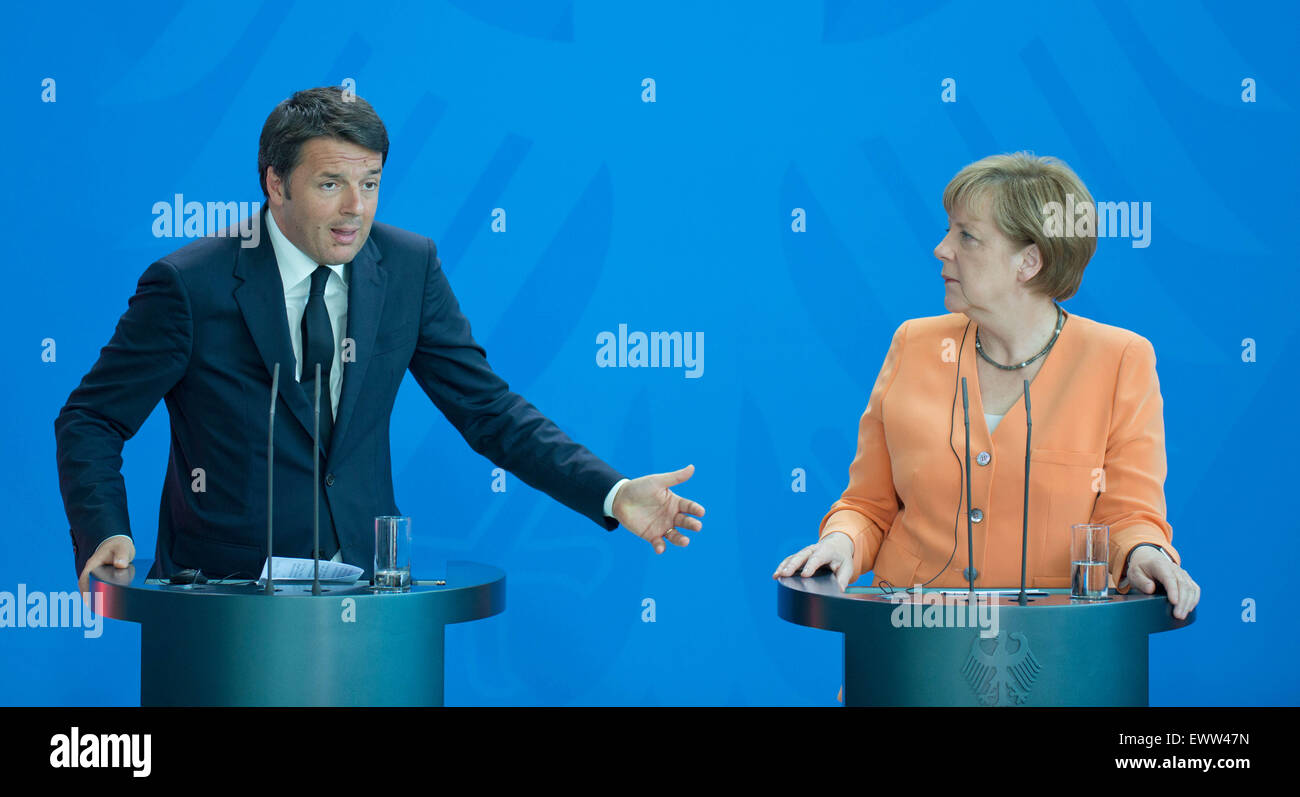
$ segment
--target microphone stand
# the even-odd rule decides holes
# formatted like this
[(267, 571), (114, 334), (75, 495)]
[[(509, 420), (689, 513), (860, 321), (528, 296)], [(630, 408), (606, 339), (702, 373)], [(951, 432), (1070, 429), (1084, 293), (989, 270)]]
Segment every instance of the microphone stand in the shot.
[(274, 363), (268, 426), (268, 443), (267, 496), (268, 511), (267, 518), (267, 549), (268, 555), (265, 594), (269, 596), (274, 595), (273, 572), (273, 450), (275, 410), (278, 394), (278, 387), (280, 368), (280, 363)]
[(319, 492), (320, 488), (319, 457), (320, 400), (321, 388), (321, 367), (319, 361), (315, 365), (315, 401), (313, 439), (313, 472), (314, 476), (313, 505), (314, 568), (313, 575), (312, 594), (318, 597), (321, 593), (319, 574), (320, 555), (319, 542)]
[(962, 391), (965, 426), (965, 456), (967, 525), (968, 531), (968, 565), (964, 572), (968, 581), (971, 598), (973, 601), (975, 590), (975, 581), (978, 575), (973, 563), (973, 522), (971, 518), (971, 496), (972, 490), (969, 476), (971, 471), (970, 442), (970, 424), (969, 407), (966, 377), (962, 377)]
[(1022, 606), (1027, 605), (1028, 601), (1025, 590), (1026, 577), (1028, 520), (1030, 461), (1032, 425), (1031, 416), (1029, 381), (1024, 379), (1024, 392), (1026, 419), (1025, 479), (1024, 480), (1024, 502), (1022, 518), (1022, 554), (1020, 591), (1017, 603)]

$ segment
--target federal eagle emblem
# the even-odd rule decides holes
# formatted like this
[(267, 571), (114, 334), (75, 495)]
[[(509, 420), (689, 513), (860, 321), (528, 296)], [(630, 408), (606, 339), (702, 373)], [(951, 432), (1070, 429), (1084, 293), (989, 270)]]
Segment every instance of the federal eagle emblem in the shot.
[(1023, 705), (1042, 668), (1030, 649), (1024, 632), (1015, 632), (1008, 634), (1004, 632), (992, 639), (981, 639), (977, 634), (961, 672), (982, 704), (988, 706), (1014, 706)]

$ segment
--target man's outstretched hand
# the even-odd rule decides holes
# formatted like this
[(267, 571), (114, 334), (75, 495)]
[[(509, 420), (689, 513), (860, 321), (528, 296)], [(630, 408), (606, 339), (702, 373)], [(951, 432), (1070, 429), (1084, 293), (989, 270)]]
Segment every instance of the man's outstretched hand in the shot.
[(689, 538), (678, 529), (701, 531), (702, 523), (698, 518), (704, 515), (705, 509), (699, 504), (676, 495), (670, 488), (689, 479), (695, 470), (692, 464), (675, 472), (648, 475), (624, 483), (616, 495), (613, 504), (614, 517), (632, 532), (651, 543), (657, 553), (662, 554), (666, 549), (665, 538), (675, 545), (684, 547), (689, 544)]

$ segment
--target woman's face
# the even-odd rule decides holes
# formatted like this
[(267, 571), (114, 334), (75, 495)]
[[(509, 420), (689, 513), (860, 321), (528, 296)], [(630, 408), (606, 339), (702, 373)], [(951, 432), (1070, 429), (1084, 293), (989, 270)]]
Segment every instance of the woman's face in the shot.
[(990, 201), (986, 195), (965, 203), (958, 203), (949, 215), (949, 229), (934, 251), (935, 256), (942, 261), (941, 275), (945, 286), (944, 305), (949, 312), (971, 314), (996, 314), (1014, 298), (1018, 289), (1017, 273), (1026, 263), (1025, 252), (1033, 247), (1013, 241), (998, 230), (989, 211)]

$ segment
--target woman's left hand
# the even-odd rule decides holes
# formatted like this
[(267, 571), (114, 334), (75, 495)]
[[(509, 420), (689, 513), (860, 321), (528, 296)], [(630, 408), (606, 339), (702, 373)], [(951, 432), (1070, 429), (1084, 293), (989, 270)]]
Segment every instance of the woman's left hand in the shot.
[(1147, 594), (1153, 593), (1157, 582), (1163, 586), (1173, 607), (1174, 618), (1185, 619), (1199, 601), (1200, 587), (1186, 571), (1172, 561), (1162, 550), (1149, 546), (1134, 549), (1128, 563), (1127, 579), (1133, 587)]

